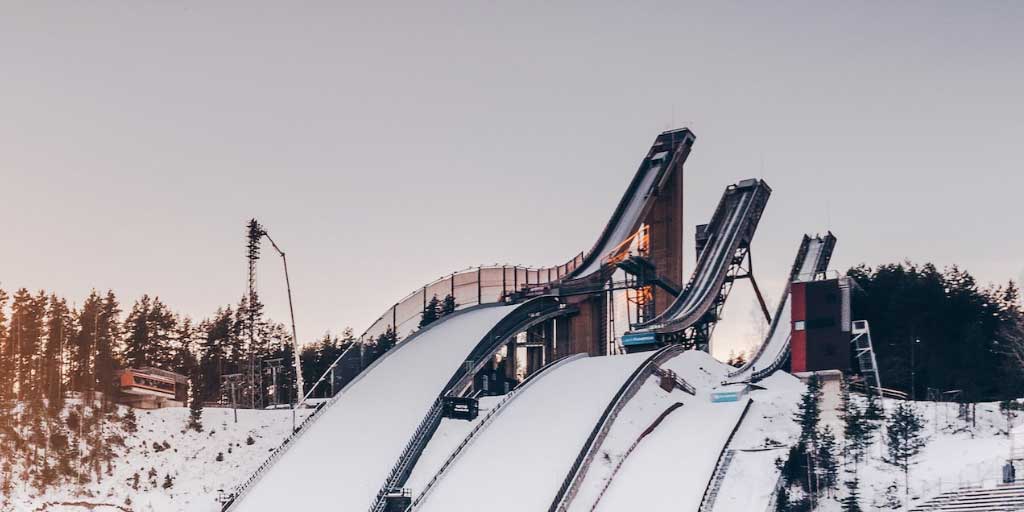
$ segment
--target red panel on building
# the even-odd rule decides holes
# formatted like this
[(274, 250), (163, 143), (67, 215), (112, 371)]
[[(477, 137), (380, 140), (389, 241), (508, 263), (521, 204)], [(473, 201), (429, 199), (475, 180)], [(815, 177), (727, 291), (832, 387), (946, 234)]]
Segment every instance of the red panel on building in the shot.
[(798, 373), (808, 371), (807, 366), (807, 340), (806, 331), (804, 327), (806, 323), (806, 283), (793, 283), (791, 286), (791, 312), (792, 316), (791, 345), (791, 373)]

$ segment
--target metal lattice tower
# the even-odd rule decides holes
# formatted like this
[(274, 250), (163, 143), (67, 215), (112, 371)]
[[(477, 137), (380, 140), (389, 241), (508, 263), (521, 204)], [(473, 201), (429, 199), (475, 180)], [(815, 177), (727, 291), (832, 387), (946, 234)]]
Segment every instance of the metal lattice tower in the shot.
[(263, 228), (256, 219), (251, 219), (248, 224), (247, 244), (248, 254), (248, 287), (247, 294), (249, 351), (250, 355), (249, 368), (249, 380), (251, 404), (254, 409), (257, 405), (258, 400), (262, 406), (262, 394), (257, 391), (263, 387), (257, 385), (257, 380), (262, 378), (262, 372), (257, 369), (257, 363), (255, 359), (255, 335), (259, 300), (257, 286), (257, 265), (260, 255), (260, 242), (265, 233)]

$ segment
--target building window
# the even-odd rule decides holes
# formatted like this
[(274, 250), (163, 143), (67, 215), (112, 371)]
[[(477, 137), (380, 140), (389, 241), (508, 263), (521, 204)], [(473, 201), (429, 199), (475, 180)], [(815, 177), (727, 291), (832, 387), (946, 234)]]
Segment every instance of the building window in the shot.
[(805, 322), (803, 321), (796, 321), (794, 324), (794, 330), (798, 331), (802, 331), (805, 330)]

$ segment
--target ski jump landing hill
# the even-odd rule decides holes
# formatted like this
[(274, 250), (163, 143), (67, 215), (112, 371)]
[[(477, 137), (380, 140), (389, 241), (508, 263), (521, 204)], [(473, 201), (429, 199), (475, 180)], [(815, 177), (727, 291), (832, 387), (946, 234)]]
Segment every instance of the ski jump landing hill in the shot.
[[(655, 437), (655, 425), (647, 421), (652, 412), (660, 424), (708, 434), (702, 450), (718, 453), (750, 405), (710, 405), (711, 392), (722, 382), (762, 374), (789, 349), (783, 338), (788, 287), (772, 324), (772, 334), (749, 366), (734, 374), (705, 353), (709, 340), (734, 281), (750, 277), (750, 244), (772, 189), (763, 180), (750, 179), (727, 187), (709, 223), (697, 227), (697, 266), (683, 287), (683, 166), (695, 140), (688, 129), (659, 134), (594, 246), (562, 265), (547, 268), (483, 267), (454, 273), (424, 286), (389, 308), (360, 338), (367, 342), (393, 329), (401, 341), (316, 410), (268, 460), (224, 500), (223, 510), (268, 511), (293, 510), (475, 510), (483, 501), (493, 510), (568, 510), (578, 495), (596, 507), (606, 493), (612, 501), (631, 498), (610, 484), (632, 473), (624, 463), (609, 473), (608, 451), (643, 431)], [(825, 269), (835, 238), (804, 238), (790, 278)], [(430, 297), (454, 296), (458, 310), (423, 328), (416, 329)], [(634, 331), (620, 338), (611, 327), (616, 302), (629, 309)], [(455, 406), (479, 408), (480, 413), (453, 420)], [(704, 490), (703, 472), (688, 477)], [(714, 473), (716, 459), (701, 466)]]

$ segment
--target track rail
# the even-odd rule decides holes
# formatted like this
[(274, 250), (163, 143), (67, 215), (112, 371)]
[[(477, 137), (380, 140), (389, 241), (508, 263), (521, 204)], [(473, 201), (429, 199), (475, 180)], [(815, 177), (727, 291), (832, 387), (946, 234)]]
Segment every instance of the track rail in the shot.
[(722, 482), (732, 458), (734, 452), (728, 448), (736, 433), (742, 425), (743, 421), (750, 409), (753, 401), (748, 397), (742, 413), (736, 422), (721, 450), (714, 469), (703, 494), (699, 509), (699, 512), (710, 512), (712, 509)]
[(386, 504), (386, 497), (390, 492), (403, 486), (419, 458), (440, 424), (443, 399), (460, 391), (463, 383), (475, 373), (476, 363), (493, 355), (511, 337), (536, 324), (561, 314), (570, 314), (571, 310), (563, 308), (556, 298), (549, 297), (542, 297), (525, 302), (498, 322), (481, 340), (470, 354), (465, 362), (458, 367), (428, 411), (398, 458), (385, 481), (374, 498), (369, 509), (370, 512), (382, 512)]
[[(781, 297), (768, 334), (753, 357), (742, 367), (729, 373), (727, 377), (732, 379), (751, 371), (751, 380), (755, 382), (759, 381), (783, 367), (789, 359), (789, 340), (787, 339), (781, 350), (773, 356), (772, 360), (765, 361), (766, 354), (781, 322), (789, 322), (790, 318), (784, 318), (786, 307), (790, 298), (791, 284), (801, 277), (808, 269), (813, 276), (827, 271), (837, 239), (832, 233), (828, 232), (824, 237), (817, 236), (813, 238), (807, 235), (803, 236), (795, 259)], [(807, 259), (813, 257), (813, 262)]]
[(413, 341), (419, 336), (433, 328), (452, 318), (481, 308), (497, 306), (499, 304), (484, 304), (463, 309), (444, 317), (439, 321), (429, 325), (407, 337), (363, 370), (332, 397), (315, 408), (313, 413), (301, 422), (296, 428), (247, 479), (237, 486), (222, 505), (222, 512), (227, 512), (237, 506), (251, 489), (265, 474), (270, 467), (296, 443), (323, 414), (328, 408), (334, 405), (345, 392), (392, 354), (396, 353), (399, 348)]
[(542, 376), (546, 375), (548, 371), (574, 360), (589, 356), (582, 353), (564, 357), (551, 362), (543, 366), (531, 375), (521, 384), (512, 390), (488, 412), (486, 416), (476, 425), (450, 455), (413, 502), (406, 510), (407, 512), (413, 510), (425, 501), (429, 494), (451, 466), (472, 442), (496, 417), (512, 400), (527, 389)]
[(681, 345), (673, 344), (662, 348), (651, 355), (630, 375), (614, 396), (591, 432), (569, 470), (549, 508), (549, 512), (564, 511), (575, 496), (595, 456), (620, 411), (639, 390), (650, 376), (654, 374), (657, 365), (676, 356), (685, 350)]

